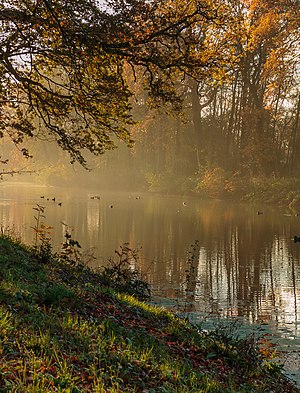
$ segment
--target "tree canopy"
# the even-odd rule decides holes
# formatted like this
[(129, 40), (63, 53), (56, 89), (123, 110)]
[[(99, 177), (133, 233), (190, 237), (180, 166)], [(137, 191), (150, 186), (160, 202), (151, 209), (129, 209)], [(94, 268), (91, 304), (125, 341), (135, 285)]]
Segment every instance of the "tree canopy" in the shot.
[[(175, 82), (189, 76), (198, 80), (205, 71), (220, 69), (225, 53), (219, 51), (218, 44), (208, 49), (206, 38), (209, 24), (214, 24), (221, 32), (226, 12), (219, 6), (213, 6), (210, 0), (171, 0), (167, 1), (113, 0), (102, 1), (90, 0), (0, 0), (0, 136), (9, 135), (15, 144), (21, 146), (24, 139), (28, 137), (49, 138), (56, 141), (60, 147), (70, 153), (71, 159), (85, 165), (84, 151), (100, 154), (114, 147), (114, 140), (120, 139), (131, 145), (132, 141), (128, 129), (132, 122), (130, 101), (132, 93), (124, 76), (124, 66), (130, 67), (133, 77), (138, 70), (142, 70), (146, 90), (154, 102), (169, 102), (176, 106), (180, 103), (180, 95)], [(21, 149), (24, 155), (30, 154), (25, 148)]]

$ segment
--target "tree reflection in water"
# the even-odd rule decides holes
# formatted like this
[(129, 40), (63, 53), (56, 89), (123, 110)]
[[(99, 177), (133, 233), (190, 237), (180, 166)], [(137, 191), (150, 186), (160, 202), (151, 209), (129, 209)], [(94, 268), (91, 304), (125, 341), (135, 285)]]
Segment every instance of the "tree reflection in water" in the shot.
[[(205, 202), (195, 198), (185, 198), (186, 206), (182, 205), (182, 198), (143, 195), (138, 198), (133, 194), (96, 192), (100, 199), (90, 198), (96, 191), (44, 188), (4, 183), (0, 190), (0, 219), (3, 227), (13, 227), (25, 242), (32, 243), (33, 206), (41, 202), (40, 195), (44, 195), (46, 224), (53, 226), (53, 249), (59, 248), (63, 240), (62, 221), (74, 227), (73, 238), (79, 241), (83, 249), (95, 247), (96, 265), (104, 264), (122, 244), (128, 242), (132, 248), (141, 249), (136, 268), (142, 271), (154, 289), (154, 293), (174, 300), (173, 305), (177, 307), (175, 300), (181, 299), (184, 310), (199, 315), (213, 315), (223, 318), (237, 317), (254, 324), (267, 323), (271, 330), (289, 339), (295, 339), (292, 344), (300, 346), (300, 334), (298, 330), (300, 278), (300, 243), (294, 241), (294, 236), (300, 235), (300, 217), (295, 212), (282, 209), (216, 201)], [(54, 196), (63, 204), (59, 207), (50, 199)], [(265, 213), (258, 215), (257, 210)]]

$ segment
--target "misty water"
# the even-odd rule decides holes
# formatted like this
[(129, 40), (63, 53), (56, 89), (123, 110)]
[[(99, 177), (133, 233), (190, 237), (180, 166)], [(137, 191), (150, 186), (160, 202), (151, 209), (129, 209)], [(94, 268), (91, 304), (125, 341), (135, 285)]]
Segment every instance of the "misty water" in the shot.
[(125, 243), (137, 251), (139, 258), (132, 262), (132, 267), (140, 270), (151, 286), (157, 303), (167, 306), (201, 324), (204, 329), (227, 321), (237, 320), (241, 325), (240, 330), (247, 333), (264, 334), (275, 344), (287, 374), (300, 384), (300, 244), (293, 241), (295, 235), (300, 236), (300, 215), (287, 209), (267, 206), (256, 206), (218, 201), (202, 201), (195, 197), (173, 197), (131, 193), (104, 192), (85, 189), (70, 189), (36, 186), (26, 184), (3, 182), (0, 189), (0, 220), (2, 231), (9, 231), (20, 237), (26, 244), (32, 244), (34, 237), (34, 208), (39, 204), (45, 207), (44, 224), (52, 226), (51, 235), (54, 251), (58, 251), (64, 239), (66, 224), (71, 231), (73, 239), (78, 240), (85, 252), (86, 260), (95, 267), (107, 264), (108, 259), (114, 256), (114, 251)]

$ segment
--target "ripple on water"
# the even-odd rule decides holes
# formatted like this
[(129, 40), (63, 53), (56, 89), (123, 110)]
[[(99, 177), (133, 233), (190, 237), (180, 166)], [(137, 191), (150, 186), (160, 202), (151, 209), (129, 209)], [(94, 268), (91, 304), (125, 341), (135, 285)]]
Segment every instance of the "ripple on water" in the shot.
[(278, 362), (283, 365), (283, 370), (284, 374), (290, 378), (292, 380), (300, 387), (300, 350), (295, 350), (293, 351), (286, 351), (288, 352), (283, 351), (278, 353)]

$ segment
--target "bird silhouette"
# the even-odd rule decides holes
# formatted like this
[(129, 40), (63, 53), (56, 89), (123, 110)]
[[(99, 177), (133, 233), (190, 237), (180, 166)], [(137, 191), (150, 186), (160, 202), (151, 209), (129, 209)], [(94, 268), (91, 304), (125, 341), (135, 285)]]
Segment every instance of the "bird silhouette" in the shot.
[(295, 235), (293, 241), (294, 239), (294, 243), (300, 242), (300, 237), (299, 237)]

